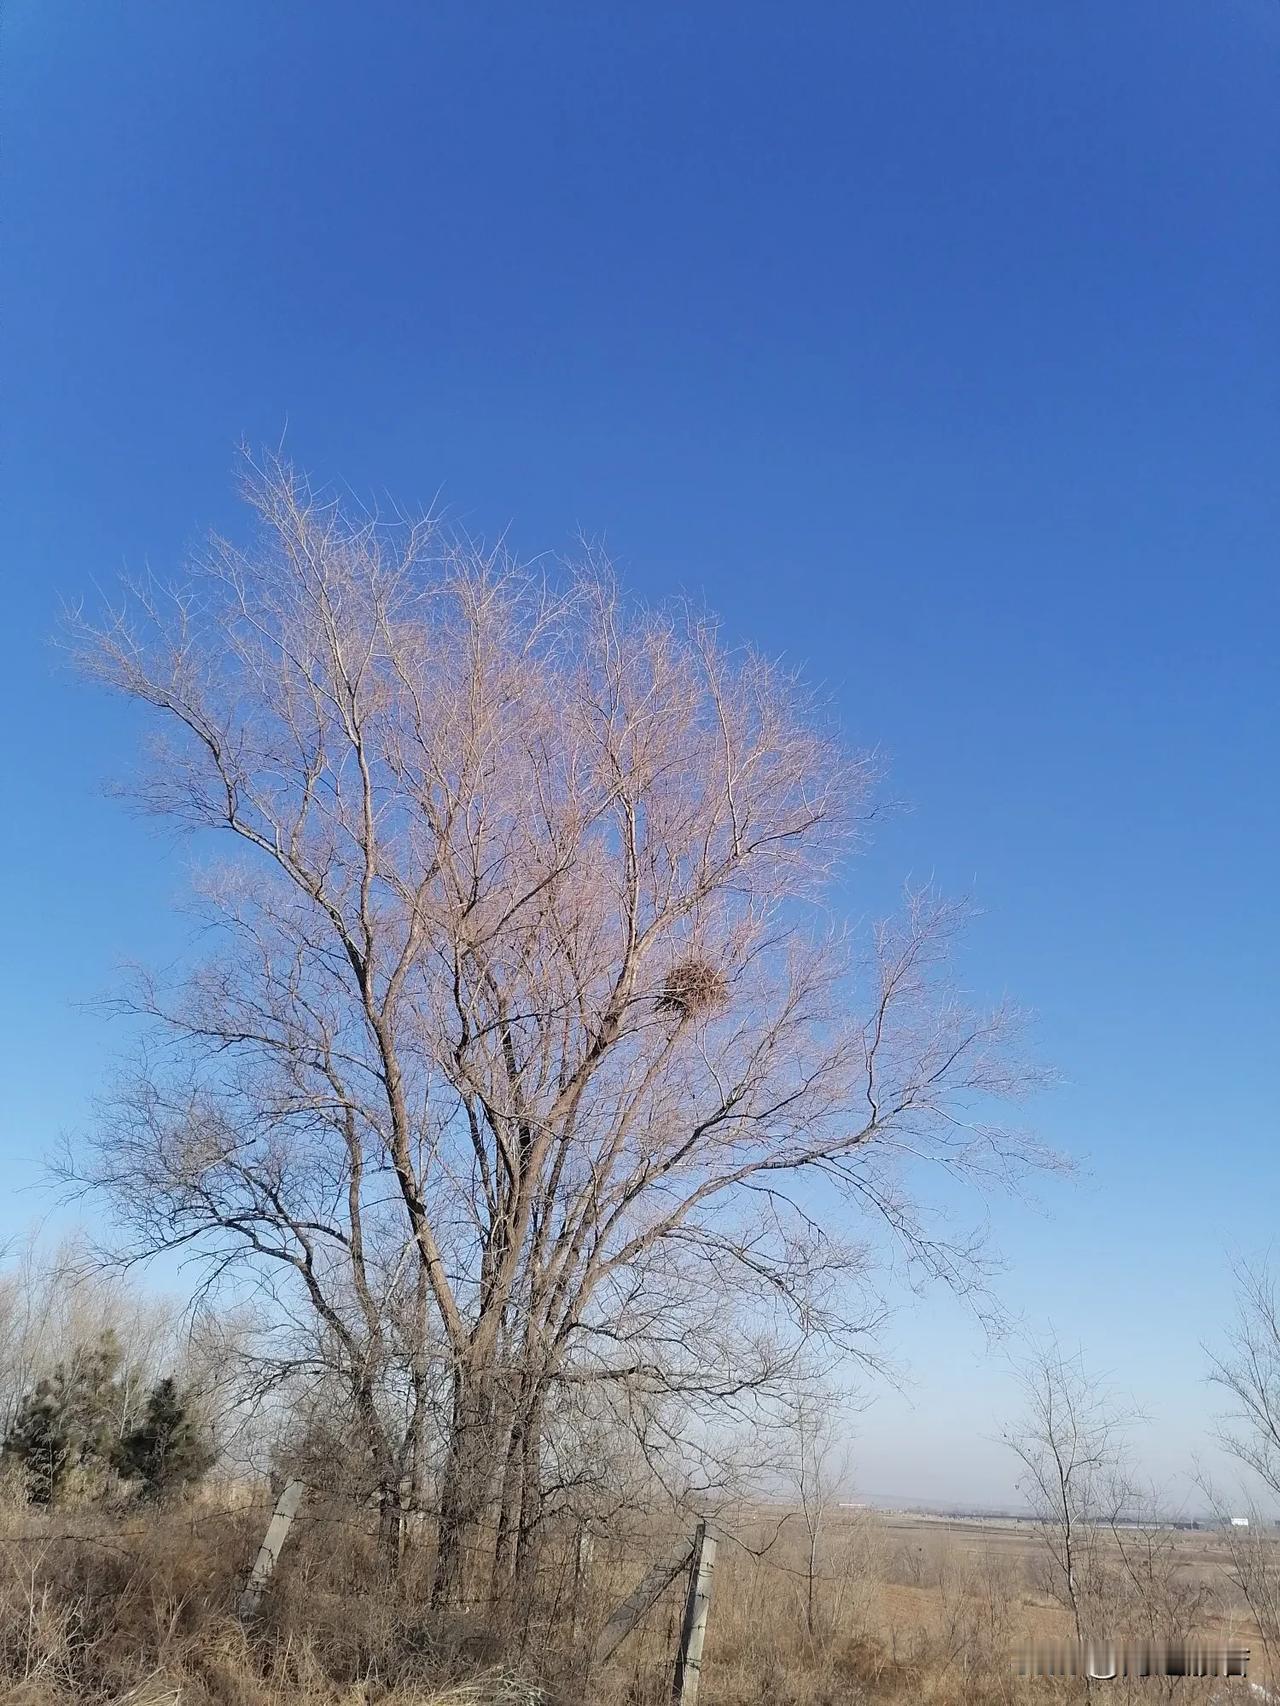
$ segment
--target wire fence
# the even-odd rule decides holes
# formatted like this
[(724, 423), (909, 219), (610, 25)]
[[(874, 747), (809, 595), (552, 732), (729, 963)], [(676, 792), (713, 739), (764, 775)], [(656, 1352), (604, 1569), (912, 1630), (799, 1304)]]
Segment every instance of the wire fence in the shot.
[[(691, 1546), (698, 1513), (633, 1514), (624, 1520), (593, 1520), (581, 1513), (552, 1512), (535, 1530), (514, 1573), (495, 1566), (502, 1525), (488, 1518), (473, 1525), (467, 1548), (464, 1596), (444, 1609), (431, 1603), (438, 1513), (430, 1508), (403, 1513), (393, 1570), (387, 1570), (385, 1523), (375, 1503), (354, 1505), (322, 1490), (308, 1490), (297, 1511), (263, 1607), (269, 1615), (295, 1616), (304, 1598), (314, 1608), (337, 1599), (351, 1611), (363, 1600), (376, 1601), (378, 1617), (409, 1637), (444, 1617), (455, 1639), (469, 1636), (476, 1648), (504, 1649), (538, 1661), (554, 1653), (586, 1655), (609, 1616), (655, 1564)], [(0, 1516), (0, 1552), (12, 1566), (56, 1571), (73, 1554), (87, 1554), (148, 1568), (160, 1554), (189, 1553), (209, 1560), (208, 1601), (219, 1610), (233, 1612), (276, 1505), (271, 1489), (260, 1488), (210, 1489), (186, 1505), (166, 1509), (100, 1508), (46, 1512), (15, 1506)], [(729, 1593), (744, 1570), (769, 1575), (773, 1593), (798, 1594), (809, 1581), (835, 1583), (837, 1544), (827, 1544), (821, 1562), (787, 1551), (796, 1524), (773, 1514), (720, 1513), (721, 1582)], [(611, 1663), (640, 1677), (669, 1671), (684, 1604), (687, 1570), (679, 1569), (647, 1610)]]
[[(436, 1511), (405, 1512), (390, 1570), (384, 1522), (376, 1504), (356, 1504), (314, 1489), (303, 1498), (256, 1624), (245, 1638), (283, 1649), (304, 1638), (324, 1649), (337, 1672), (354, 1678), (400, 1666), (516, 1664), (534, 1675), (583, 1671), (604, 1624), (656, 1563), (691, 1545), (696, 1512), (635, 1513), (608, 1521), (579, 1512), (553, 1511), (540, 1523), (515, 1580), (494, 1565), (502, 1526), (495, 1518), (476, 1523), (468, 1548), (465, 1596), (444, 1607), (433, 1604)], [(926, 1581), (885, 1550), (887, 1526), (864, 1513), (828, 1510), (816, 1535), (800, 1513), (759, 1508), (716, 1512), (720, 1546), (707, 1658), (712, 1671), (765, 1672), (788, 1650), (804, 1664), (820, 1649), (851, 1681), (921, 1674), (926, 1661), (963, 1676), (1006, 1663), (1021, 1636), (1019, 1619), (1054, 1616), (1021, 1567), (1000, 1577), (989, 1559), (937, 1548), (934, 1572)], [(275, 1507), (274, 1490), (264, 1486), (210, 1489), (176, 1508), (98, 1507), (46, 1512), (16, 1505), (0, 1511), (0, 1594), (6, 1581), (31, 1621), (41, 1595), (85, 1606), (95, 1594), (102, 1627), (113, 1616), (112, 1593), (128, 1616), (151, 1594), (150, 1619), (237, 1621), (236, 1606)], [(666, 1698), (681, 1628), (689, 1572), (677, 1570), (607, 1662), (620, 1692), (639, 1702)]]

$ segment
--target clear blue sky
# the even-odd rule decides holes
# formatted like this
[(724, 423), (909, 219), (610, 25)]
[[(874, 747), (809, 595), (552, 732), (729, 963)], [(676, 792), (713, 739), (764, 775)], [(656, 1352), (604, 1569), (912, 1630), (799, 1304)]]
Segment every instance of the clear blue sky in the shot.
[[(1271, 0), (894, 0), (877, 5), (393, 3), (8, 3), (3, 36), (3, 530), (8, 628), (0, 882), (7, 897), (0, 1161), (14, 1187), (32, 1183), (53, 1134), (81, 1122), (118, 1039), (73, 1003), (109, 985), (116, 960), (175, 953), (184, 856), (99, 796), (135, 740), (129, 718), (60, 677), (47, 645), (57, 600), (129, 565), (170, 566), (200, 528), (229, 521), (233, 445), (280, 438), (318, 475), (426, 501), (534, 552), (601, 531), (641, 594), (702, 590), (733, 631), (787, 654), (832, 688), (857, 739), (883, 744), (912, 812), (887, 825), (850, 888), (851, 906), (876, 908), (909, 871), (973, 893), (987, 911), (964, 965), (974, 988), (1015, 993), (1040, 1011), (1039, 1044), (1068, 1080), (1038, 1108), (1040, 1128), (1090, 1167), (1084, 1184), (1049, 1189), (1039, 1216), (996, 1205), (1010, 1305), (1058, 1326), (1153, 1410), (1152, 1468), (1183, 1463), (1212, 1411), (1196, 1343), (1225, 1317), (1227, 1251), (1267, 1244), (1276, 1207), (1276, 638), (1280, 7)], [(893, 1337), (917, 1379), (913, 1400), (887, 1396), (861, 1421), (866, 1488), (998, 1497), (1010, 1478), (991, 1435), (1010, 1397), (963, 1312), (937, 1298), (902, 1316)], [(0, 1226), (25, 1225), (42, 1199), (5, 1193)]]

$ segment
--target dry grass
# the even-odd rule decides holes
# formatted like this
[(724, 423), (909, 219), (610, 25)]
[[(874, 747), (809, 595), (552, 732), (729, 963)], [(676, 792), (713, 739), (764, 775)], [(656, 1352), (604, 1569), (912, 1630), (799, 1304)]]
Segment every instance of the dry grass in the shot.
[[(368, 1527), (356, 1513), (315, 1506), (300, 1520), (260, 1621), (247, 1632), (234, 1616), (235, 1595), (262, 1533), (266, 1512), (261, 1502), (230, 1502), (144, 1517), (85, 1512), (43, 1518), (14, 1513), (0, 1523), (0, 1700), (21, 1706), (130, 1702), (129, 1706), (563, 1706), (590, 1700), (605, 1706), (654, 1706), (667, 1700), (683, 1586), (678, 1581), (600, 1675), (586, 1676), (582, 1655), (594, 1630), (673, 1535), (654, 1533), (597, 1545), (591, 1578), (575, 1592), (568, 1545), (549, 1544), (535, 1604), (518, 1621), (482, 1605), (446, 1623), (427, 1612), (428, 1556), (409, 1556), (395, 1583), (380, 1578)], [(808, 1625), (805, 1556), (798, 1529), (764, 1548), (777, 1523), (737, 1522), (720, 1548), (703, 1675), (701, 1706), (907, 1706), (1004, 1706), (1082, 1697), (1079, 1686), (1016, 1678), (1010, 1655), (1027, 1638), (1068, 1635), (1068, 1619), (1045, 1589), (1035, 1538), (1025, 1530), (853, 1517), (831, 1525), (821, 1549), (812, 1631)], [(1210, 1595), (1195, 1632), (1248, 1641), (1251, 1633), (1212, 1540), (1190, 1535), (1179, 1544), (1175, 1571)], [(1172, 1698), (1191, 1706), (1212, 1693), (1210, 1684), (1141, 1684), (1142, 1699)], [(1127, 1699), (1126, 1684), (1114, 1684), (1107, 1701)]]

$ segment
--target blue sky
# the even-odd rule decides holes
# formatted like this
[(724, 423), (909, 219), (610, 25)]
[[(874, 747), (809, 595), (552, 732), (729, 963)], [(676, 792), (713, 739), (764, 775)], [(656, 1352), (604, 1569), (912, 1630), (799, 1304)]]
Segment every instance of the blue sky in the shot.
[[(318, 476), (446, 506), (470, 527), (536, 552), (601, 532), (639, 593), (702, 592), (734, 632), (806, 665), (859, 741), (882, 745), (910, 811), (887, 823), (849, 884), (850, 908), (876, 910), (908, 873), (973, 894), (985, 911), (963, 963), (972, 988), (1013, 993), (1039, 1011), (1037, 1042), (1066, 1080), (1035, 1109), (1041, 1131), (1085, 1164), (1081, 1182), (1046, 1189), (1040, 1212), (993, 1204), (1009, 1306), (1058, 1328), (1152, 1411), (1148, 1463), (1168, 1476), (1200, 1446), (1213, 1407), (1198, 1347), (1228, 1313), (1228, 1254), (1268, 1244), (1280, 1171), (1269, 1052), (1276, 1032), (1276, 507), (1280, 6), (1261, 0), (979, 0), (801, 5), (374, 4), (62, 5), (10, 0), (5, 21), (3, 529), (9, 622), (0, 881), (9, 900), (2, 1008), (1, 1229), (27, 1225), (46, 1205), (32, 1186), (53, 1136), (80, 1123), (121, 1039), (76, 1003), (110, 985), (117, 961), (178, 952), (184, 854), (101, 797), (138, 735), (129, 716), (67, 680), (48, 644), (58, 601), (129, 565), (172, 566), (204, 526), (230, 523), (233, 446), (280, 439)], [(866, 1489), (1001, 1498), (1011, 1475), (993, 1436), (1013, 1399), (979, 1331), (955, 1305), (937, 1297), (904, 1311), (891, 1335), (915, 1382), (860, 1418), (859, 1476)]]

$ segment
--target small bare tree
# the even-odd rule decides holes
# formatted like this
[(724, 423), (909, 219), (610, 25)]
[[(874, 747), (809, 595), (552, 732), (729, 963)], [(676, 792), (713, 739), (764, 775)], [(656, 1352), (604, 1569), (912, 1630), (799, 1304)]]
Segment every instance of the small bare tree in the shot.
[[(1221, 1350), (1206, 1348), (1211, 1380), (1226, 1393), (1229, 1407), (1218, 1428), (1219, 1443), (1272, 1497), (1280, 1497), (1280, 1306), (1274, 1270), (1270, 1262), (1239, 1262), (1235, 1268), (1236, 1313)], [(1280, 1659), (1280, 1552), (1251, 1492), (1237, 1497), (1232, 1505), (1206, 1480), (1203, 1487), (1214, 1509), (1224, 1518), (1224, 1538), (1233, 1575), (1258, 1628), (1273, 1677)], [(1226, 1521), (1232, 1508), (1239, 1514), (1242, 1502), (1251, 1519), (1248, 1528), (1237, 1528)]]
[[(1108, 1567), (1105, 1576), (1113, 1635), (1174, 1644), (1193, 1640), (1204, 1618), (1216, 1607), (1214, 1589), (1199, 1571), (1186, 1569), (1185, 1537), (1175, 1528), (1168, 1503), (1156, 1487), (1143, 1487), (1122, 1470), (1107, 1488)], [(1128, 1696), (1172, 1700), (1184, 1697), (1183, 1679), (1160, 1677), (1129, 1685)]]
[(843, 1236), (849, 1208), (889, 1229), (923, 1269), (963, 1288), (978, 1274), (978, 1248), (931, 1225), (905, 1187), (905, 1172), (931, 1163), (978, 1182), (1008, 1182), (1047, 1157), (991, 1111), (1031, 1079), (1008, 1055), (1011, 1011), (975, 1012), (949, 984), (944, 958), (962, 913), (921, 894), (862, 951), (825, 919), (823, 898), (869, 807), (874, 765), (843, 750), (795, 679), (749, 651), (731, 651), (696, 614), (629, 608), (596, 554), (555, 585), (426, 521), (387, 525), (320, 499), (285, 466), (249, 469), (246, 490), (263, 528), (249, 549), (215, 540), (179, 587), (135, 583), (115, 610), (72, 618), (75, 651), (86, 674), (149, 709), (172, 738), (135, 792), (145, 808), (236, 850), (198, 881), (221, 947), (181, 988), (142, 975), (122, 1006), (154, 1022), (154, 1043), (66, 1165), (70, 1181), (106, 1194), (126, 1262), (181, 1247), (202, 1251), (211, 1277), (250, 1271), (293, 1336), (281, 1359), (320, 1356), (343, 1381), (392, 1529), (406, 1473), (420, 1501), (436, 1487), (439, 1599), (465, 1597), (465, 1561), (496, 1500), (496, 1584), (517, 1575), (539, 1529), (544, 1464), (559, 1397), (615, 1389), (711, 1404), (775, 1385), (814, 1333), (865, 1346), (847, 1282), (864, 1269), (866, 1245)]
[(1119, 1405), (1110, 1390), (1090, 1376), (1079, 1353), (1067, 1354), (1054, 1338), (1025, 1357), (1018, 1370), (1025, 1406), (1024, 1413), (1002, 1436), (1022, 1465), (1020, 1486), (1037, 1518), (1050, 1561), (1054, 1589), (1070, 1613), (1078, 1640), (1097, 1633), (1096, 1620), (1103, 1574), (1099, 1540), (1117, 1518), (1116, 1488), (1124, 1483), (1125, 1435), (1137, 1415)]
[(1269, 1490), (1280, 1498), (1280, 1306), (1274, 1273), (1270, 1265), (1241, 1262), (1235, 1267), (1236, 1314), (1220, 1353), (1209, 1349), (1210, 1380), (1227, 1394), (1231, 1409), (1219, 1427), (1218, 1438), (1224, 1449), (1256, 1477)]
[(851, 1477), (851, 1457), (847, 1418), (842, 1414), (836, 1394), (819, 1388), (799, 1389), (790, 1406), (791, 1457), (789, 1480), (804, 1530), (804, 1566), (803, 1583), (806, 1631), (812, 1641), (818, 1634), (817, 1593), (822, 1574), (820, 1562), (830, 1526), (842, 1498), (847, 1494)]
[[(1239, 1527), (1226, 1520), (1222, 1529), (1221, 1542), (1226, 1557), (1228, 1577), (1238, 1590), (1261, 1643), (1267, 1677), (1275, 1679), (1280, 1661), (1280, 1560), (1275, 1535), (1252, 1507), (1249, 1527)], [(1223, 1511), (1226, 1504), (1211, 1487), (1207, 1489), (1214, 1510)]]

